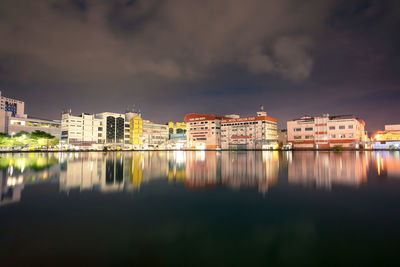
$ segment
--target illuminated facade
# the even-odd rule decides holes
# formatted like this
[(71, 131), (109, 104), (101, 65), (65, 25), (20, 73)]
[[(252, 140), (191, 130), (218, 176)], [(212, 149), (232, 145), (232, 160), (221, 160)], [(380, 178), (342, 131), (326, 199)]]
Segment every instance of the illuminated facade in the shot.
[(365, 121), (349, 116), (329, 116), (329, 114), (324, 114), (323, 116), (319, 117), (304, 116), (298, 119), (287, 122), (287, 129), (288, 143), (292, 144), (293, 148), (308, 149), (327, 149), (336, 147), (351, 148), (360, 148), (360, 143), (366, 142), (365, 127)]
[(226, 118), (225, 117), (216, 115), (193, 113), (185, 115), (185, 121), (187, 128), (187, 148), (198, 149), (221, 149), (221, 120)]
[(134, 148), (139, 149), (165, 148), (163, 146), (165, 145), (169, 137), (168, 127), (167, 125), (159, 124), (152, 122), (148, 120), (144, 120), (138, 116), (131, 119), (130, 124), (130, 133), (131, 131), (130, 139), (132, 144)]
[(221, 121), (221, 145), (222, 149), (251, 149), (274, 148), (278, 148), (278, 143), (277, 120), (274, 118), (268, 117), (266, 111), (265, 113), (262, 106), (261, 111), (257, 112), (257, 116), (247, 117), (240, 117), (237, 115), (227, 115), (226, 118)]
[(135, 116), (135, 114), (128, 112), (124, 114), (106, 112), (97, 114), (91, 114), (83, 113), (78, 116), (73, 116), (70, 111), (62, 114), (61, 127), (61, 144), (66, 145), (71, 145), (79, 147), (95, 147), (104, 146), (121, 147), (130, 145), (130, 123), (125, 123), (125, 119)]
[(400, 124), (396, 124), (398, 125), (385, 125), (385, 130), (383, 131), (378, 131), (373, 138), (374, 140), (373, 148), (378, 149), (399, 149), (400, 147)]

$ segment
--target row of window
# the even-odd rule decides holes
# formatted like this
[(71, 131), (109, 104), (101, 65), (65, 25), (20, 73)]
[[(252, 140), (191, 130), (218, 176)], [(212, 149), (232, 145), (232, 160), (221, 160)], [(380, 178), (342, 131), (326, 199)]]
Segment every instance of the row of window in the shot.
[(233, 126), (248, 125), (261, 123), (266, 124), (276, 125), (277, 124), (272, 122), (266, 121), (252, 121), (254, 122), (249, 122), (233, 123), (226, 123), (221, 125), (224, 126)]
[(212, 123), (210, 124), (215, 124), (215, 121), (210, 121), (212, 122), (206, 121), (202, 121), (200, 122), (193, 122), (188, 124), (191, 125), (196, 125), (205, 124)]
[[(307, 131), (313, 131), (313, 127), (305, 127), (304, 130)], [(344, 125), (339, 125), (338, 128), (339, 129), (341, 130), (346, 129), (346, 126)], [(336, 130), (336, 126), (329, 126), (329, 130)], [(302, 128), (294, 128), (294, 131), (297, 132), (302, 131)], [(353, 129), (354, 126), (352, 125), (348, 125), (347, 129)]]
[[(330, 134), (329, 137), (331, 139), (340, 138), (338, 139), (349, 138), (354, 138), (354, 134), (352, 133), (348, 133), (350, 134)], [(304, 139), (309, 139), (307, 140), (314, 139), (314, 136), (312, 135), (306, 135), (305, 134)], [(293, 139), (299, 140), (297, 139), (302, 139), (302, 136), (298, 135), (293, 137), (295, 138)]]

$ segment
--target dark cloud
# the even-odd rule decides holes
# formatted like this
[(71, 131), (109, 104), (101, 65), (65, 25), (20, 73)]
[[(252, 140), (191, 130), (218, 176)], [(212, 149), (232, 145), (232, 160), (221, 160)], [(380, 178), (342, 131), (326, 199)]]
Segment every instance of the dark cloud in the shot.
[[(142, 0), (130, 1), (38, 0), (3, 0), (0, 4), (0, 34), (5, 37), (0, 43), (0, 85), (5, 94), (21, 98), (27, 102), (27, 109), (42, 116), (57, 117), (60, 109), (72, 107), (76, 111), (122, 110), (132, 103), (138, 104), (149, 117), (158, 121), (182, 119), (185, 113), (194, 110), (201, 112), (230, 112), (247, 113), (263, 102), (271, 114), (283, 121), (307, 111), (314, 114), (347, 111), (369, 115), (369, 112), (363, 113), (364, 102), (375, 97), (377, 91), (396, 91), (399, 80), (393, 67), (399, 67), (397, 27), (399, 23), (399, 1), (245, 0), (164, 1)], [(40, 107), (32, 107), (44, 101), (48, 104)]]

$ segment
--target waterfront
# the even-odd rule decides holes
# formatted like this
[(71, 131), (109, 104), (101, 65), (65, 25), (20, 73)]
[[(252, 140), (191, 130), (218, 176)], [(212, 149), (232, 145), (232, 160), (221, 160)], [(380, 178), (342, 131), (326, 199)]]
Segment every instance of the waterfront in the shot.
[(145, 152), (17, 153), (0, 155), (0, 193), (0, 254), (3, 264), (9, 265), (54, 263), (58, 265), (85, 264), (186, 265), (309, 265), (383, 265), (397, 261), (397, 246), (400, 235), (398, 205), (400, 201), (400, 151), (349, 151), (339, 152), (317, 151), (250, 151), (246, 152), (216, 151), (151, 151)]

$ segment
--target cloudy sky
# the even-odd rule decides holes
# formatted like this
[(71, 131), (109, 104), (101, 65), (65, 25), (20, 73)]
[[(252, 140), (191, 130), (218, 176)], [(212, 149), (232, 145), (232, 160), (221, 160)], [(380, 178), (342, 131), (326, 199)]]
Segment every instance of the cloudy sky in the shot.
[(140, 108), (144, 117), (162, 123), (171, 120), (182, 121), (185, 114), (191, 112), (250, 115), (257, 111), (262, 103), (270, 116), (276, 117), (282, 129), (286, 121), (303, 115), (336, 114), (355, 114), (366, 121), (368, 130), (373, 131), (388, 123), (400, 123), (400, 1), (394, 0), (346, 0), (342, 1), (320, 0), (143, 0), (130, 1), (126, 0), (0, 0), (0, 89), (4, 95), (25, 101), (28, 115), (59, 120), (62, 109), (72, 109), (73, 113), (110, 111), (121, 112), (134, 103)]

